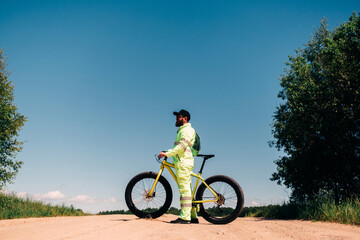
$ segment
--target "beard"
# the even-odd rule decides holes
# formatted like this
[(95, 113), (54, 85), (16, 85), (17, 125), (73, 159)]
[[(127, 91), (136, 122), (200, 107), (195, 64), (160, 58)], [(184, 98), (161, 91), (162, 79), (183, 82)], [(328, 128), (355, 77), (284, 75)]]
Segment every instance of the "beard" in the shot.
[(177, 120), (175, 124), (176, 127), (179, 127), (183, 125), (184, 124), (183, 121), (179, 120)]

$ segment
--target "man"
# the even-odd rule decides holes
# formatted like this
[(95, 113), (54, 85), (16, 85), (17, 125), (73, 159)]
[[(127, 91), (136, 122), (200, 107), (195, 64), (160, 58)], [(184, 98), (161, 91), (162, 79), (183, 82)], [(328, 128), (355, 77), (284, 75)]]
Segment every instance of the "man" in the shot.
[(158, 153), (160, 158), (165, 157), (173, 157), (173, 163), (175, 166), (175, 172), (177, 177), (177, 181), (180, 194), (180, 198), (181, 210), (179, 218), (169, 223), (182, 224), (195, 223), (199, 223), (197, 217), (196, 208), (192, 206), (191, 177), (191, 173), (193, 169), (194, 165), (194, 160), (193, 155), (191, 149), (195, 141), (195, 130), (191, 126), (190, 119), (190, 115), (188, 111), (182, 109), (178, 112), (172, 112), (176, 117), (176, 121), (175, 126), (179, 127), (173, 148), (165, 152)]

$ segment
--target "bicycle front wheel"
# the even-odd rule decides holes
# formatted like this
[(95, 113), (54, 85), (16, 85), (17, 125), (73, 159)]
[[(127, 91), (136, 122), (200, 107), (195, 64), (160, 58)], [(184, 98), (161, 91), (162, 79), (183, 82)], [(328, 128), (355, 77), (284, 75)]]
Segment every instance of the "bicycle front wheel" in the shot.
[[(244, 197), (243, 192), (239, 184), (233, 179), (229, 177), (221, 175), (218, 175), (207, 178), (205, 181), (217, 194), (219, 197), (218, 201), (200, 203), (200, 213), (203, 218), (208, 221), (214, 224), (226, 224), (231, 222), (235, 220), (239, 215), (243, 208), (244, 204)], [(216, 200), (216, 198), (212, 192), (202, 183), (199, 187), (196, 196), (196, 200)]]
[(171, 187), (168, 181), (161, 175), (159, 179), (155, 189), (151, 197), (149, 193), (152, 187), (157, 176), (157, 174), (153, 172), (144, 172), (137, 175), (130, 180), (125, 191), (125, 197), (126, 203), (130, 211), (137, 216), (141, 218), (155, 218), (159, 217), (165, 213), (169, 208), (171, 204), (172, 200), (172, 192)]

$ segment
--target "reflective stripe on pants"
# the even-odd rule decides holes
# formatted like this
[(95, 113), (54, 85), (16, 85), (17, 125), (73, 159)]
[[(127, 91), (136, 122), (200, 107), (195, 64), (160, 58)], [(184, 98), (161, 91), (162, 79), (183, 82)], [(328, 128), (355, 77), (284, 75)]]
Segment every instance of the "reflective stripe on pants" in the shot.
[(179, 162), (175, 164), (175, 172), (177, 177), (177, 181), (180, 194), (180, 203), (181, 207), (180, 218), (184, 220), (189, 220), (192, 218), (197, 218), (196, 208), (192, 207), (191, 188), (191, 175), (190, 175), (193, 169), (193, 165), (184, 164), (184, 163)]

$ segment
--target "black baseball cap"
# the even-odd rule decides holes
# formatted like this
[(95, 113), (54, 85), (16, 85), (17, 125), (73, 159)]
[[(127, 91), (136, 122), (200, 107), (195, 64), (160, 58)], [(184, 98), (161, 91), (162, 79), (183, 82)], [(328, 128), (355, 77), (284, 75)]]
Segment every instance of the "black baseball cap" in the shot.
[(190, 121), (190, 113), (187, 111), (183, 109), (182, 109), (178, 112), (174, 112), (172, 113), (176, 116), (180, 115), (184, 117), (187, 117), (188, 121)]

